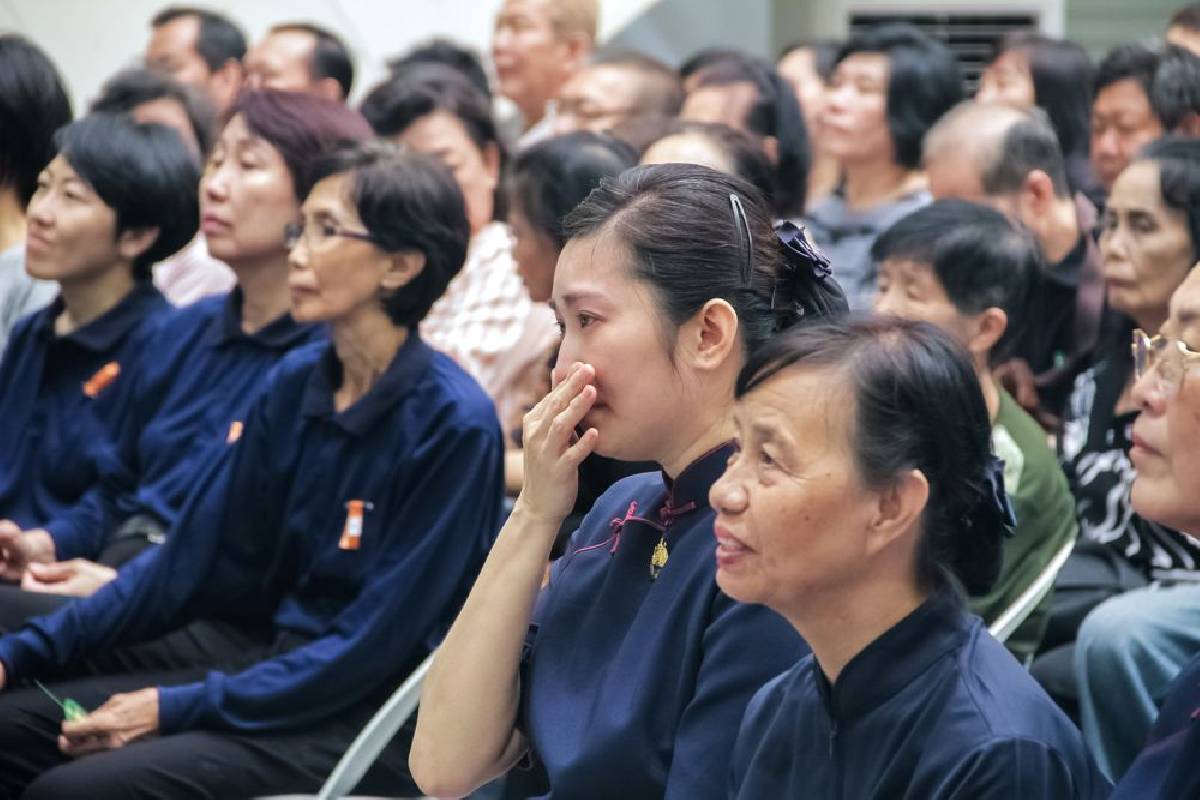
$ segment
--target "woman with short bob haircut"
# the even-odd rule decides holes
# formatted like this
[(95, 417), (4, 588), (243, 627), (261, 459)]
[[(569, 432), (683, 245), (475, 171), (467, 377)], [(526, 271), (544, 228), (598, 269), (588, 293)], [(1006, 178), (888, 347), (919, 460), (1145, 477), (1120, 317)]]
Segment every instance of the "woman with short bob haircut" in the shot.
[[(40, 527), (75, 504), (99, 479), (96, 456), (137, 400), (129, 379), (147, 359), (156, 358), (152, 333), (172, 309), (151, 282), (151, 265), (181, 249), (193, 236), (198, 224), (197, 186), (200, 171), (192, 153), (173, 130), (157, 124), (138, 124), (122, 115), (96, 112), (64, 128), (56, 136), (58, 153), (41, 172), (27, 212), (26, 269), (32, 277), (58, 282), (61, 291), (55, 302), (18, 323), (0, 368), (0, 532)], [(0, 565), (10, 543), (0, 539)]]
[[(470, 235), (463, 199), (449, 171), (429, 158), (375, 142), (340, 150), (305, 173), (314, 182), (289, 233), (293, 317), (330, 325), (330, 340), (299, 349), (279, 362), (237, 437), (205, 465), (166, 545), (122, 571), (109, 587), (0, 640), (0, 794), (39, 798), (120, 796), (132, 785), (152, 796), (177, 796), (181, 785), (204, 797), (254, 797), (273, 792), (314, 792), (379, 705), (426, 656), (453, 619), (498, 527), (502, 492), (502, 440), (491, 402), (464, 370), (420, 341), (415, 326), (461, 267)], [(164, 653), (163, 639), (197, 620), (234, 620), (241, 635), (214, 646)], [(413, 793), (406, 769), (407, 737), (402, 736), (383, 753), (365, 784), (375, 792)], [(49, 696), (20, 684), (53, 675), (63, 681), (50, 691), (76, 700), (92, 713), (65, 724)]]
[[(567, 241), (555, 270), (552, 301), (563, 332), (553, 389), (524, 419), (525, 484), (477, 582), (437, 655), (425, 686), (410, 763), (417, 782), (429, 795), (463, 795), (517, 764), (508, 777), (510, 791), (569, 798), (724, 798), (732, 736), (751, 693), (805, 651), (803, 642), (781, 619), (759, 607), (736, 604), (717, 590), (707, 489), (730, 455), (732, 385), (746, 354), (786, 327), (845, 310), (845, 300), (823, 261), (793, 225), (772, 230), (772, 211), (752, 186), (732, 176), (692, 164), (641, 166), (602, 182), (567, 219)], [(654, 461), (662, 470), (625, 478), (606, 492), (590, 510), (541, 588), (551, 547), (577, 496), (579, 465), (592, 451), (622, 461)]]
[(869, 308), (878, 278), (869, 251), (875, 237), (897, 220), (931, 200), (921, 165), (923, 139), (934, 123), (963, 97), (963, 78), (954, 54), (943, 44), (913, 26), (899, 23), (876, 26), (853, 36), (839, 52), (820, 115), (824, 152), (836, 161), (843, 177), (837, 190), (808, 209), (805, 218), (816, 244), (825, 250), (853, 308)]
[(962, 591), (984, 592), (1000, 573), (1002, 540), (1014, 522), (1002, 480), (1003, 465), (991, 453), (989, 416), (969, 354), (932, 324), (885, 317), (801, 326), (772, 341), (753, 355), (737, 379), (737, 452), (712, 488), (718, 583), (727, 594), (743, 603), (761, 603), (783, 615), (811, 646), (812, 653), (758, 691), (745, 713), (733, 758), (731, 797), (883, 797), (892, 798), (1008, 797), (1101, 798), (1109, 788), (1086, 752), (1080, 734), (1010, 654), (964, 606)]

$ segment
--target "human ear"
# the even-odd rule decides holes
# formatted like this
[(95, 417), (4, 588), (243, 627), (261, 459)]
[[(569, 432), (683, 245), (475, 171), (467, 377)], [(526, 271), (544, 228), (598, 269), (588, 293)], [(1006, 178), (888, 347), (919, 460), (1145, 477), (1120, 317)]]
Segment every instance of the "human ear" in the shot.
[(1008, 320), (1006, 312), (997, 307), (989, 307), (975, 317), (971, 333), (967, 342), (968, 350), (975, 356), (986, 356), (1003, 336), (1008, 326)]
[(121, 258), (132, 262), (153, 246), (160, 232), (159, 227), (130, 228), (122, 232), (117, 238), (117, 252)]
[(423, 270), (426, 264), (426, 255), (418, 251), (403, 251), (388, 256), (386, 260), (386, 267), (380, 282), (380, 289), (386, 295), (391, 295), (413, 281)]
[(763, 150), (771, 163), (778, 164), (778, 139), (774, 136), (764, 136), (761, 140), (761, 145)]
[(927, 478), (920, 470), (912, 469), (900, 475), (890, 484), (877, 492), (867, 543), (867, 555), (873, 555), (882, 552), (917, 528), (928, 501), (929, 489)]
[(1040, 216), (1055, 194), (1052, 179), (1043, 170), (1030, 170), (1023, 182), (1023, 198), (1028, 198), (1033, 211)]
[(687, 351), (684, 355), (700, 369), (712, 370), (724, 363), (737, 345), (738, 320), (737, 313), (727, 301), (720, 299), (711, 299), (681, 328), (678, 341)]
[(490, 183), (489, 188), (493, 190), (499, 181), (500, 167), (500, 154), (498, 146), (495, 142), (489, 142), (482, 149), (482, 155), (484, 168), (489, 178)]
[(347, 98), (343, 97), (341, 84), (336, 80), (332, 78), (322, 78), (314, 84), (313, 94), (337, 102), (342, 102)]
[(580, 32), (574, 32), (563, 37), (562, 41), (566, 55), (563, 66), (568, 72), (573, 72), (582, 66), (594, 48), (594, 44), (591, 38)]

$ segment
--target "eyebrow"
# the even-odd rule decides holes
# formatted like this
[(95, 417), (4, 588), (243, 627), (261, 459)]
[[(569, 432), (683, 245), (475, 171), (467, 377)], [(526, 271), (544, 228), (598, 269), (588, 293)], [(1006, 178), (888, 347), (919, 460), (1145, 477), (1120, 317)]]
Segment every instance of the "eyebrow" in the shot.
[[(601, 293), (596, 291), (583, 290), (583, 291), (572, 292), (564, 294), (561, 299), (564, 306), (570, 307), (578, 305), (583, 302), (589, 300), (604, 300), (605, 296)], [(553, 305), (555, 301), (551, 300), (551, 304)]]

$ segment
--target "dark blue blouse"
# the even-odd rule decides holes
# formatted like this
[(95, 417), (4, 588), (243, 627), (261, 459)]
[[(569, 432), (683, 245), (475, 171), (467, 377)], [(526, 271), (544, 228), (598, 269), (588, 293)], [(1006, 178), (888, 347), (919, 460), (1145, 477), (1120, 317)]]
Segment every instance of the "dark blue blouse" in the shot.
[(242, 291), (238, 288), (229, 294), (203, 299), (162, 321), (154, 336), (154, 358), (143, 359), (132, 376), (134, 410), (115, 433), (113, 445), (102, 453), (100, 481), (73, 507), (44, 526), (56, 543), (56, 556), (61, 560), (77, 557), (95, 559), (120, 523), (134, 515), (148, 515), (170, 528), (204, 460), (219, 450), (243, 422), (270, 369), (291, 349), (324, 337), (324, 326), (298, 325), (287, 313), (251, 335), (242, 331)]
[(0, 365), (0, 519), (10, 519), (24, 529), (38, 528), (71, 508), (97, 482), (99, 454), (126, 416), (135, 413), (132, 376), (144, 360), (153, 357), (152, 332), (162, 317), (176, 313), (154, 286), (140, 283), (107, 313), (65, 336), (55, 335), (54, 323), (65, 307), (61, 298), (23, 320), (15, 328)]
[(1114, 800), (1171, 800), (1200, 797), (1200, 657), (1189, 663), (1172, 684), (1143, 750), (1125, 775), (1120, 779), (1112, 796)]
[[(637, 475), (618, 482), (597, 501), (561, 558), (539, 600), (522, 677), (522, 727), (531, 742), (533, 762), (509, 772), (514, 792), (528, 795), (552, 791), (553, 796), (574, 800), (666, 798), (693, 800), (725, 797), (730, 752), (745, 705), (762, 684), (794, 662), (808, 649), (792, 627), (766, 607), (734, 603), (716, 587), (713, 512), (708, 503), (709, 487), (723, 471), (732, 448), (726, 445), (697, 460), (673, 482), (660, 474)], [(651, 577), (651, 555), (664, 533), (670, 556), (656, 578)]]
[(140, 555), (103, 589), (0, 639), (0, 659), (14, 677), (31, 676), (105, 649), (152, 640), (199, 618), (233, 617), (249, 625), (269, 625), (282, 645), (279, 654), (238, 673), (210, 672), (204, 681), (159, 689), (159, 714), (163, 733), (200, 729), (255, 731), (311, 725), (391, 688), (440, 641), (466, 595), (498, 529), (503, 489), (503, 441), (492, 404), (481, 388), (447, 357), (435, 353), (413, 333), (368, 393), (346, 411), (335, 411), (334, 394), (341, 380), (339, 363), (329, 345), (305, 346), (284, 358), (246, 420), (242, 437), (205, 465), (165, 545)]
[(1051, 800), (1089, 800), (1106, 797), (1110, 787), (1086, 751), (1080, 734), (1009, 652), (988, 634), (978, 617), (965, 613), (954, 600), (935, 596), (852, 658), (831, 687), (811, 654), (762, 689), (749, 705), (737, 740), (729, 796), (738, 799), (801, 798), (916, 800)]

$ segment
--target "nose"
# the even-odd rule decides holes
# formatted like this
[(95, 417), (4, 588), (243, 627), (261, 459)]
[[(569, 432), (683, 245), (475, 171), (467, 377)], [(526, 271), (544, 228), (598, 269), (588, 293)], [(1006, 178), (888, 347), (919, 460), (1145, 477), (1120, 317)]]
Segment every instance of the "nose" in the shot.
[(53, 215), (51, 211), (51, 204), (47, 198), (39, 194), (32, 199), (27, 208), (26, 215), (28, 225), (36, 225), (40, 227), (47, 227), (53, 224)]
[(736, 475), (738, 456), (735, 455), (730, 461), (721, 477), (710, 488), (709, 498), (710, 504), (718, 513), (727, 515), (738, 514), (745, 510), (746, 502), (746, 495), (739, 482)]
[(1092, 148), (1094, 154), (1111, 157), (1117, 155), (1119, 150), (1118, 138), (1113, 130), (1108, 129), (1093, 137)]
[(886, 289), (881, 289), (876, 292), (872, 307), (874, 312), (878, 314), (897, 314), (897, 306), (892, 292)]
[(210, 202), (220, 202), (226, 200), (228, 196), (224, 165), (217, 167), (210, 167), (206, 172), (201, 183), (201, 201), (206, 200)]
[(295, 270), (307, 269), (309, 254), (305, 236), (301, 235), (297, 239), (294, 245), (290, 248), (288, 256), (288, 262), (290, 267)]
[(1164, 410), (1166, 396), (1157, 365), (1146, 370), (1141, 377), (1136, 379), (1130, 396), (1139, 410), (1152, 414), (1160, 413)]

